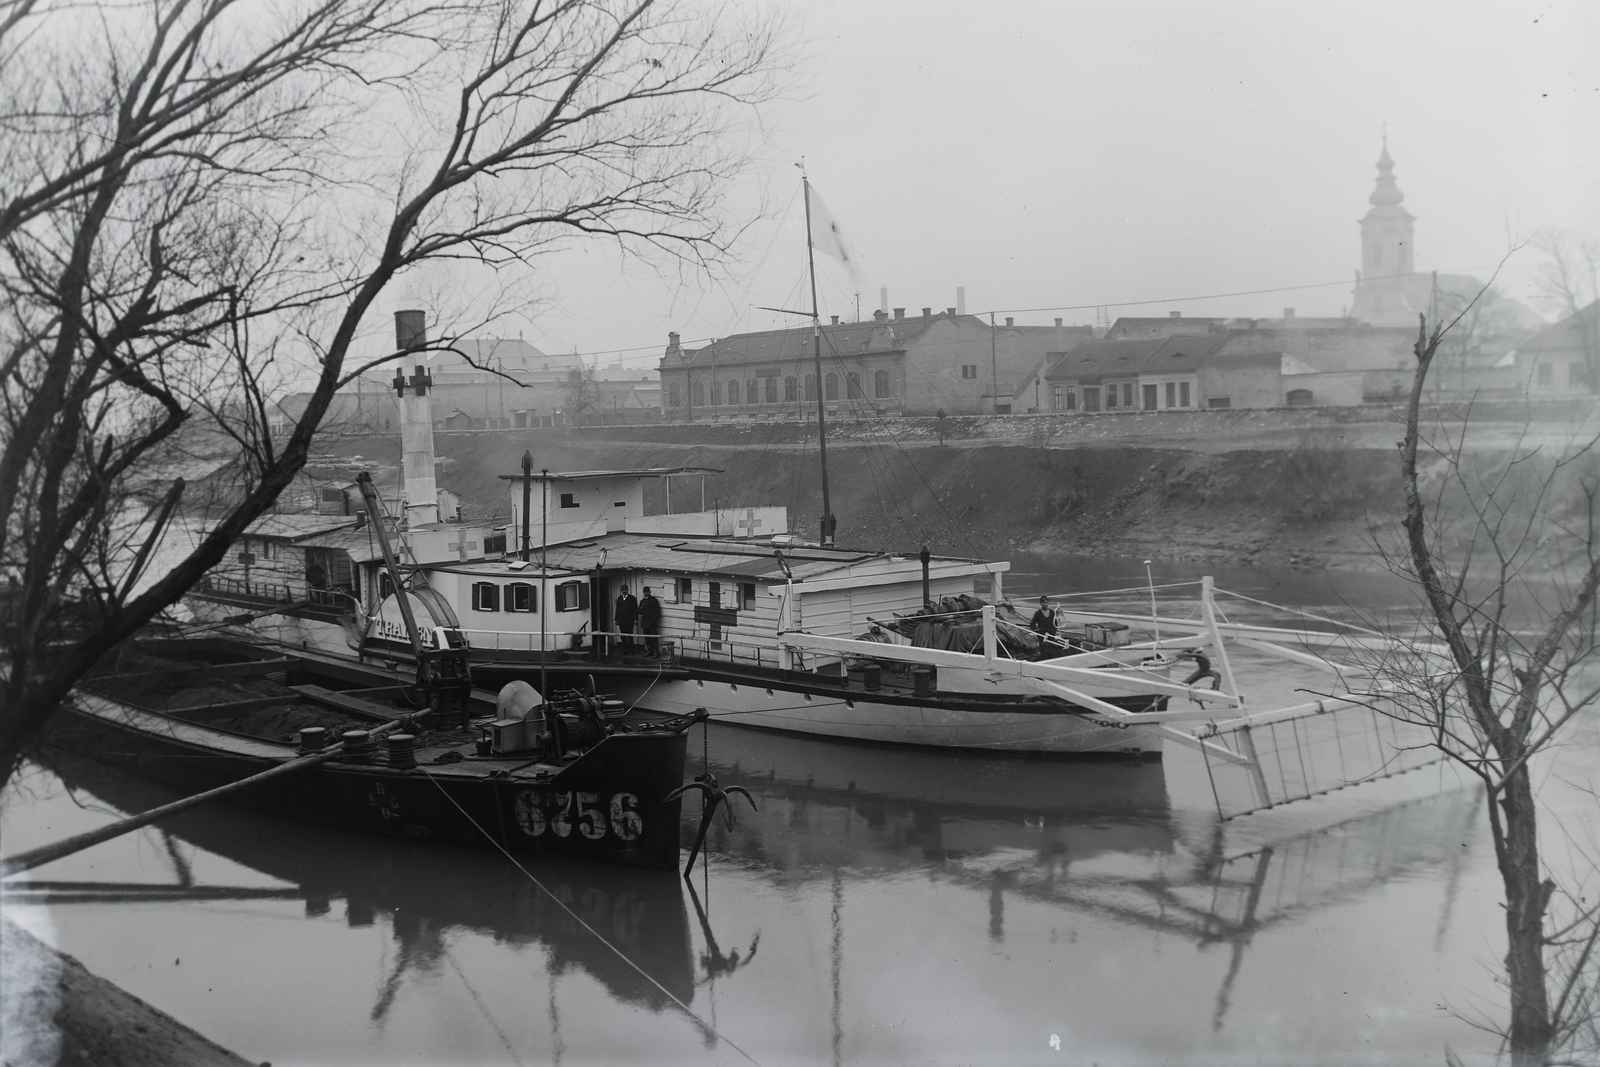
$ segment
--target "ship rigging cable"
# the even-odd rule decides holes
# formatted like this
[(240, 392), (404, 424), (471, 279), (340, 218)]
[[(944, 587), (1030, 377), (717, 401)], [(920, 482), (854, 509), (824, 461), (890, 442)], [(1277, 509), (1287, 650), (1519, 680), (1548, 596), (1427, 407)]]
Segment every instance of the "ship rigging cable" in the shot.
[(424, 766), (419, 764), (418, 768), (477, 830), (542, 892), (552, 900), (580, 926), (592, 935), (626, 964), (676, 1005), (689, 1018), (732, 1048), (746, 1060), (759, 1067), (759, 1062), (742, 1048), (703, 1019), (655, 978), (619, 949), (540, 881), (510, 852), (463, 808)]

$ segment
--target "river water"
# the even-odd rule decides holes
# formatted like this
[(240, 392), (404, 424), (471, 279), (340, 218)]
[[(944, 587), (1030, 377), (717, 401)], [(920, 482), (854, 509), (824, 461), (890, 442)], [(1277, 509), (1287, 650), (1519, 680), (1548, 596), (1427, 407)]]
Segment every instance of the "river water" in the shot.
[[(121, 986), (251, 1060), (285, 1064), (878, 1064), (1443, 1063), (1447, 1045), (1468, 1064), (1492, 1059), (1495, 1044), (1467, 1020), (1504, 1015), (1495, 964), (1503, 952), (1499, 891), (1478, 792), (1443, 765), (1226, 823), (1219, 820), (1200, 757), (1171, 746), (1163, 763), (1103, 764), (964, 756), (842, 745), (716, 725), (691, 740), (691, 764), (750, 789), (760, 809), (712, 832), (706, 864), (687, 884), (675, 875), (554, 862), (517, 869), (496, 853), (399, 843), (325, 831), (222, 807), (200, 810), (31, 872), (34, 889), (8, 894), (4, 913)], [(25, 774), (3, 807), (4, 850), (16, 852), (169, 798), (164, 790), (84, 765)], [(1336, 571), (1217, 570), (1219, 587), (1324, 613), (1396, 611), (1406, 599), (1393, 580)], [(1126, 587), (1125, 606), (1149, 608), (1141, 560), (1020, 559), (1007, 579), (1010, 594)], [(1575, 819), (1585, 812), (1575, 789), (1600, 769), (1600, 742), (1589, 724), (1546, 773), (1551, 805)], [(1242, 656), (1234, 666), (1258, 707), (1306, 683), (1271, 663)], [(1221, 600), (1237, 621), (1293, 620), (1246, 600)], [(1199, 567), (1159, 565), (1156, 584), (1198, 578)], [(1165, 615), (1190, 591), (1160, 590)], [(552, 897), (584, 917), (586, 931)], [(686, 804), (685, 834), (699, 815)]]

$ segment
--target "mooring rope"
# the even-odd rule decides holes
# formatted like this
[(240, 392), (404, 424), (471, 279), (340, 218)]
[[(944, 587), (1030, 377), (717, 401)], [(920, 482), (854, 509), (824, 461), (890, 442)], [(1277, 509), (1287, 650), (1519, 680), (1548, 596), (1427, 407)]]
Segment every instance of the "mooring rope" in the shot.
[(670, 1000), (686, 1015), (737, 1052), (746, 1060), (759, 1067), (760, 1063), (748, 1053), (706, 1021), (600, 933), (539, 880), (491, 834), (471, 816), (426, 768), (419, 764), (418, 768), (477, 830), (541, 891), (551, 899), (577, 923)]

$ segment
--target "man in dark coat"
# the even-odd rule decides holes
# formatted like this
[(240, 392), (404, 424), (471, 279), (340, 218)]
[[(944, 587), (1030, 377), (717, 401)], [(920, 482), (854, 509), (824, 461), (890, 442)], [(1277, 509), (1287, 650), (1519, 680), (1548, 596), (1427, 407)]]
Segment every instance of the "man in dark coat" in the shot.
[(1046, 636), (1055, 636), (1057, 632), (1056, 616), (1048, 597), (1040, 597), (1039, 602), (1039, 608), (1032, 617), (1030, 627), (1034, 632)]
[(616, 599), (614, 609), (614, 627), (621, 635), (622, 654), (626, 656), (634, 653), (633, 635), (639, 614), (639, 604), (636, 598), (630, 593), (628, 585), (622, 584), (620, 594)]
[(644, 587), (643, 596), (639, 603), (640, 619), (640, 629), (645, 638), (646, 654), (652, 657), (659, 657), (659, 637), (662, 614), (660, 601), (653, 596), (651, 587)]

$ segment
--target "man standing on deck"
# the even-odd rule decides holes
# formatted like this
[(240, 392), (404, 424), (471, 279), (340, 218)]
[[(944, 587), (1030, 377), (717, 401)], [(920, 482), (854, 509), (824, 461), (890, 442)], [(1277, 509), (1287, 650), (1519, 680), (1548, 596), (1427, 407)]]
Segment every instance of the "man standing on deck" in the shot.
[(640, 619), (640, 630), (644, 636), (647, 656), (659, 657), (659, 636), (662, 613), (660, 601), (653, 596), (651, 587), (643, 587), (643, 596), (639, 603)]
[(1044, 636), (1055, 636), (1057, 632), (1057, 625), (1055, 612), (1048, 597), (1043, 595), (1039, 600), (1039, 608), (1032, 617), (1030, 627), (1034, 632)]
[(625, 656), (634, 654), (634, 643), (633, 638), (634, 630), (639, 614), (639, 604), (636, 598), (630, 593), (628, 585), (622, 584), (620, 595), (616, 598), (614, 610), (614, 625), (621, 635), (621, 652)]

